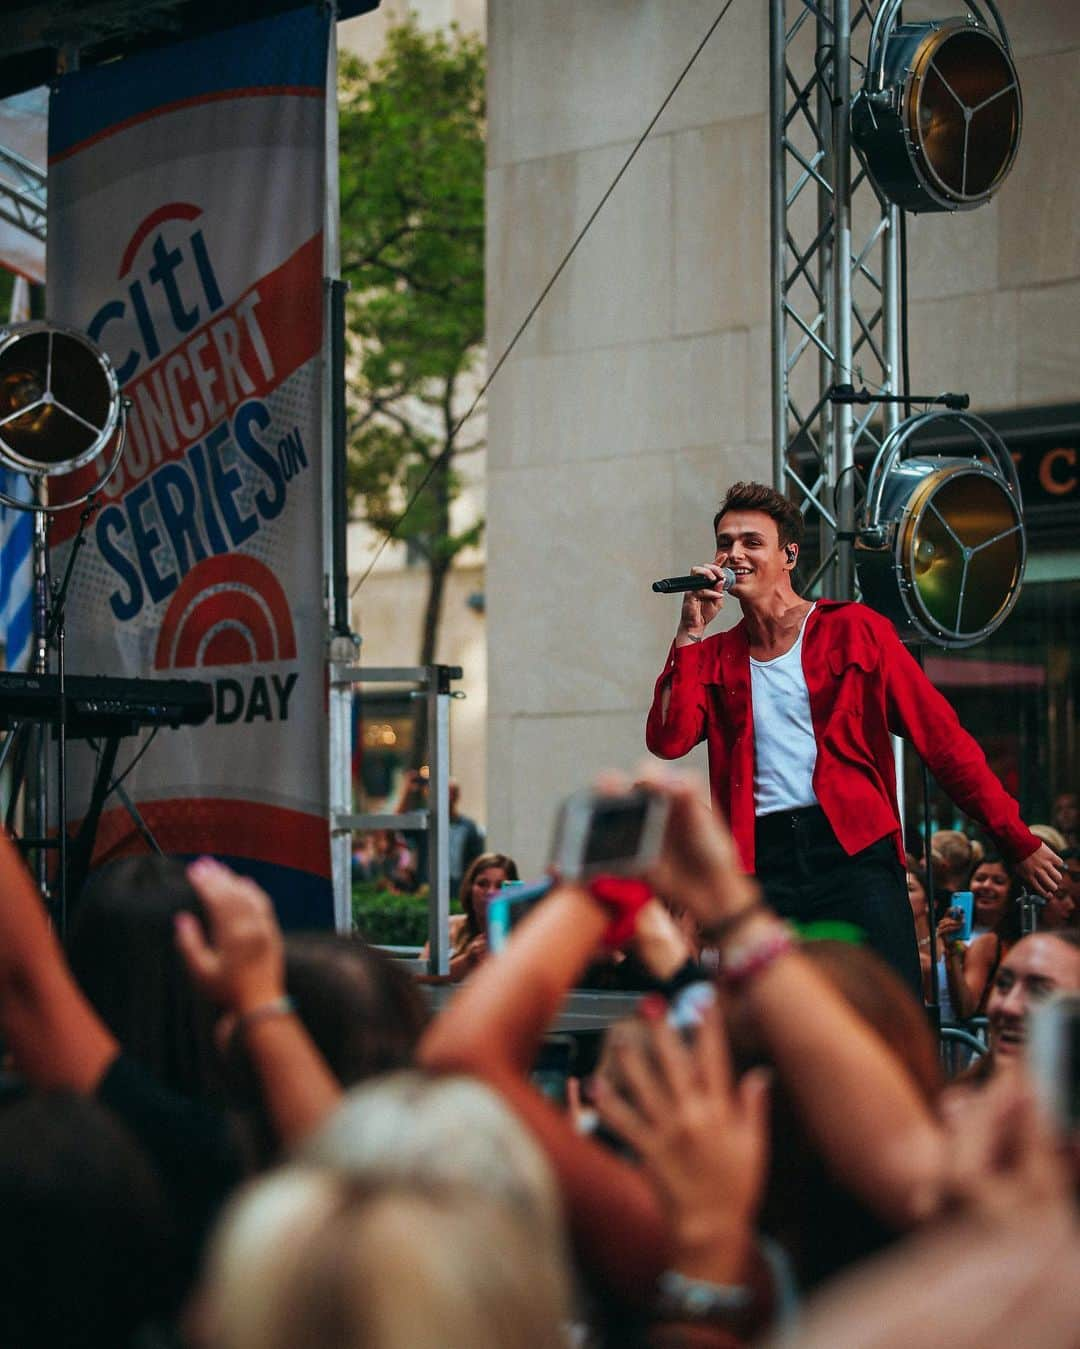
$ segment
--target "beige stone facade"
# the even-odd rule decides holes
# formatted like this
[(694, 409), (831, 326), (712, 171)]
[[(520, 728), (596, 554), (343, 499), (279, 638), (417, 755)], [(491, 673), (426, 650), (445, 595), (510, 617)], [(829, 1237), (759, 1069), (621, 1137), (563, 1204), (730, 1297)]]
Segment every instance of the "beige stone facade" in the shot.
[[(485, 767), (487, 706), (486, 619), (476, 600), (484, 593), (484, 545), (463, 555), (447, 582), (436, 659), (442, 664), (462, 666), (463, 679), (454, 687), (466, 696), (452, 704), (451, 723), (452, 772), (462, 785), (462, 810), (483, 822), (487, 816)], [(382, 551), (374, 569), (354, 595), (351, 608), (353, 628), (361, 637), (360, 661), (367, 666), (415, 666), (420, 648), (422, 615), (426, 596), (426, 572), (422, 565), (410, 565), (404, 545), (391, 544)], [(484, 0), (384, 0), (378, 10), (338, 25), (338, 46), (371, 61), (382, 49), (387, 28), (413, 11), (424, 29), (431, 30), (455, 24), (466, 32), (484, 35)], [(463, 494), (454, 507), (454, 528), (464, 528), (484, 512), (484, 454), (482, 450), (460, 457), (457, 464), (464, 480)], [(355, 589), (381, 542), (378, 536), (359, 523), (352, 524), (348, 538), (348, 560), (351, 583)], [(483, 418), (475, 418), (461, 438), (464, 446), (484, 439)]]
[[(745, 0), (733, 6), (519, 345), (489, 396), (488, 505), (488, 819), (490, 840), (533, 871), (543, 860), (558, 797), (603, 767), (631, 768), (642, 757), (644, 713), (677, 618), (678, 600), (652, 595), (649, 582), (709, 556), (711, 515), (724, 485), (740, 476), (770, 477), (767, 3)], [(1024, 82), (1025, 128), (1019, 162), (995, 201), (978, 212), (910, 219), (912, 387), (966, 389), (976, 412), (1079, 399), (1080, 210), (1080, 6), (1073, 0), (1000, 0)], [(489, 0), (488, 332), (492, 357), (500, 353), (719, 10), (710, 0)], [(905, 5), (942, 16), (964, 7)]]

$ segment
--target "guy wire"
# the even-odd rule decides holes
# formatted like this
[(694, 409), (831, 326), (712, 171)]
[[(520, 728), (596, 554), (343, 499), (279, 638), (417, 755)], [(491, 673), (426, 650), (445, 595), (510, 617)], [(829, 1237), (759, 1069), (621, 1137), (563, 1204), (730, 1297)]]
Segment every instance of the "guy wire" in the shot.
[(403, 510), (381, 540), (366, 569), (350, 591), (350, 599), (355, 595), (371, 573), (386, 546), (394, 537), (432, 477), (452, 451), (458, 433), (474, 412), (535, 315), (660, 118), (734, 1), (727, 1), (701, 40), (628, 155), (510, 340), (466, 411), (452, 427), (445, 447), (431, 463)]

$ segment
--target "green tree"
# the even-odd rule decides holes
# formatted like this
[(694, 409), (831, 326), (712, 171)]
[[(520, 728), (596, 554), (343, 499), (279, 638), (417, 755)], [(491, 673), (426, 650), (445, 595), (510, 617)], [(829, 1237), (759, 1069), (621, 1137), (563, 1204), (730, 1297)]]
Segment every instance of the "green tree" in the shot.
[(456, 555), (482, 537), (482, 519), (452, 533), (449, 507), (461, 489), (455, 458), (481, 447), (470, 422), (462, 431), (462, 444), (451, 435), (472, 394), (484, 336), (484, 276), (485, 60), (481, 42), (458, 32), (425, 34), (412, 19), (388, 32), (384, 53), (371, 65), (345, 54), (339, 68), (341, 223), (341, 270), (351, 287), (347, 303), (350, 357), (349, 488), (352, 507), (375, 529), (388, 533), (422, 481), (428, 482), (395, 534), (423, 556), (429, 580), (419, 655), (421, 665), (433, 662), (447, 576)]

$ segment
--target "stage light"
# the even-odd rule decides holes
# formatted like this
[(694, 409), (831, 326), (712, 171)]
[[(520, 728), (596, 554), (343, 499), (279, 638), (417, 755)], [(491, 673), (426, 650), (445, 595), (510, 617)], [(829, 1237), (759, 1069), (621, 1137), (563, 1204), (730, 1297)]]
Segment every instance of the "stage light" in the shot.
[[(935, 411), (904, 421), (884, 442), (870, 470), (864, 514), (857, 528), (854, 555), (863, 600), (892, 619), (903, 639), (956, 649), (972, 645), (989, 636), (1006, 618), (1019, 596), (1026, 559), (1026, 543), (1019, 486), (1012, 458), (994, 430), (971, 414)], [(977, 454), (969, 459), (917, 453), (902, 457), (913, 435), (932, 426), (937, 431), (955, 431), (956, 422), (976, 442)]]
[(0, 463), (21, 473), (50, 476), (69, 473), (94, 459), (117, 437), (121, 414), (121, 399), (115, 372), (109, 359), (80, 332), (47, 322), (31, 322), (0, 328)]
[(1018, 77), (1000, 17), (993, 11), (1000, 38), (981, 19), (977, 5), (970, 0), (971, 16), (892, 26), (900, 7), (899, 0), (884, 0), (876, 15), (870, 39), (865, 80), (851, 105), (851, 132), (877, 188), (889, 201), (914, 212), (972, 209), (986, 202), (997, 191), (1013, 164), (1019, 145), (1022, 122), (1022, 102)]

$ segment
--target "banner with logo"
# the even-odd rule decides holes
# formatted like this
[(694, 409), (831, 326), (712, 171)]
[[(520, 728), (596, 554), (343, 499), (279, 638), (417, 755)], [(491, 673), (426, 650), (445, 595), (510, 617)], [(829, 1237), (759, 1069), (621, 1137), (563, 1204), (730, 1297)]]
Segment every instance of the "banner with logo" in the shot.
[[(287, 925), (328, 925), (332, 916), (328, 826), (322, 475), (321, 471), (326, 77), (329, 21), (323, 7), (310, 7), (64, 77), (52, 94), (49, 135), (48, 313), (51, 319), (86, 332), (111, 358), (131, 406), (126, 449), (87, 529), (67, 604), (67, 667), (71, 673), (210, 681), (215, 713), (203, 726), (161, 730), (123, 784), (160, 847), (169, 854), (213, 853), (267, 885)], [(95, 863), (146, 847), (131, 812), (111, 796), (98, 831)], [(69, 765), (70, 818), (85, 812), (93, 770), (91, 752), (80, 750)], [(78, 527), (78, 509), (59, 516), (52, 535), (54, 575), (60, 575)], [(93, 484), (100, 461), (59, 482), (70, 500)], [(120, 749), (118, 773), (146, 743), (145, 731)]]

